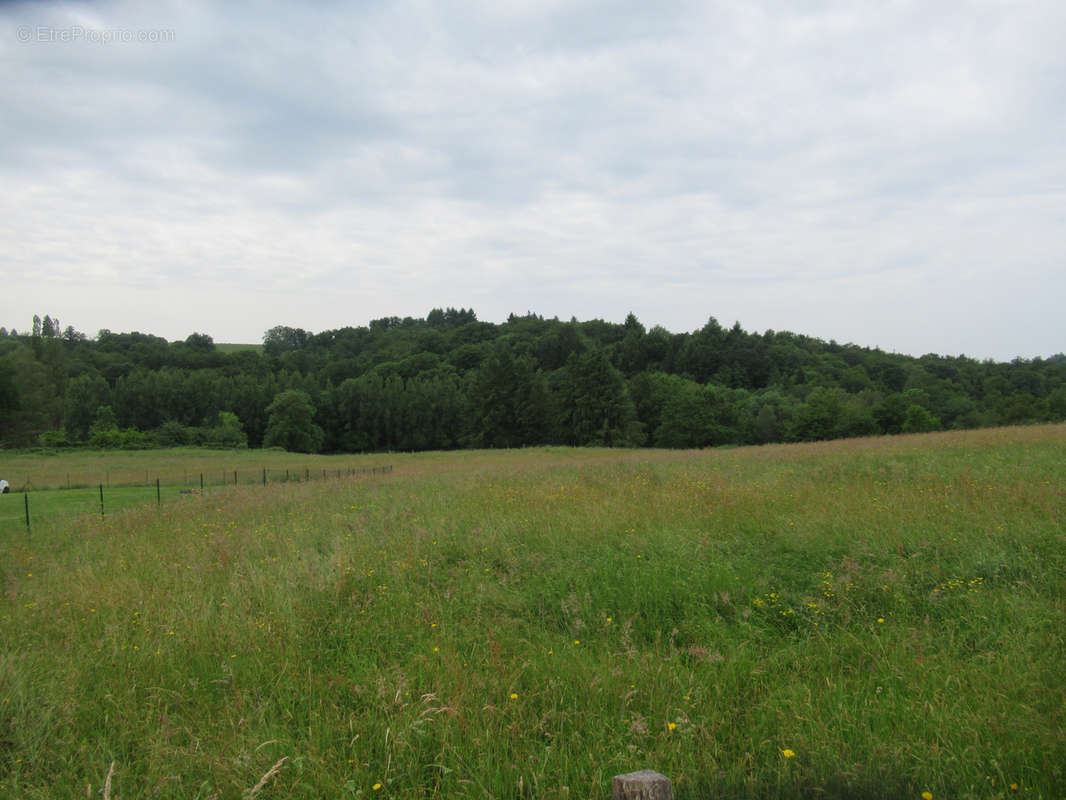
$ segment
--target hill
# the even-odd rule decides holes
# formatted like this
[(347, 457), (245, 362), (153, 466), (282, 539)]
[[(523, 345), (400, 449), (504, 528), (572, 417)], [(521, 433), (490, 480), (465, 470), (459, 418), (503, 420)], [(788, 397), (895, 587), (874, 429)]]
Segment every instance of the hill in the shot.
[(262, 346), (217, 345), (204, 333), (174, 343), (149, 334), (102, 331), (93, 339), (37, 320), (30, 335), (0, 330), (0, 440), (7, 446), (90, 444), (101, 448), (205, 444), (224, 447), (273, 445), (303, 451), (348, 452), (560, 445), (695, 447), (800, 441), (1066, 420), (1066, 355), (1001, 363), (930, 354), (917, 358), (785, 332), (748, 333), (738, 324), (726, 329), (714, 319), (690, 334), (645, 327), (631, 314), (621, 323), (548, 319), (529, 313), (498, 324), (479, 322), (471, 309), (434, 309), (424, 319), (385, 317), (363, 326), (315, 332), (280, 326), (266, 332)]

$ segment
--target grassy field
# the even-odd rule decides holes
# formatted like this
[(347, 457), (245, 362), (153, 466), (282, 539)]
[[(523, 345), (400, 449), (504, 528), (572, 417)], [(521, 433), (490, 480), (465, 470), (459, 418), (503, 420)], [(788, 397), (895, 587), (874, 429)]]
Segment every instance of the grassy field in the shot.
[(8, 481), (13, 492), (59, 489), (154, 485), (157, 478), (165, 486), (199, 488), (202, 474), (205, 486), (226, 486), (236, 482), (244, 484), (262, 484), (262, 471), (267, 470), (269, 482), (284, 480), (287, 475), (293, 479), (332, 477), (352, 469), (364, 469), (391, 464), (393, 460), (389, 455), (352, 455), (322, 456), (297, 454), (276, 450), (209, 450), (201, 448), (175, 448), (164, 450), (118, 451), (104, 450), (55, 450), (44, 453), (15, 453), (0, 451), (0, 477)]
[[(677, 798), (1060, 798), (1066, 795), (1066, 425), (693, 452), (544, 449), (374, 457), (394, 472), (261, 487), (250, 484), (114, 513), (64, 517), (0, 535), (0, 797), (100, 797), (108, 771), (112, 798), (531, 797), (608, 798), (611, 775), (651, 767), (671, 777)], [(49, 475), (67, 472), (60, 457)]]
[(225, 353), (231, 353), (245, 351), (250, 351), (260, 353), (263, 351), (263, 344), (220, 343), (215, 343), (215, 349), (220, 352)]

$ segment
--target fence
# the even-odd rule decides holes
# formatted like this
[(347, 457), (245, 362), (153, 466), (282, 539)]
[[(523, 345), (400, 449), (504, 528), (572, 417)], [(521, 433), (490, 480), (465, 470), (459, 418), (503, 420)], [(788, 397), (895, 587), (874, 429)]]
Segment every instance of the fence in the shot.
[(23, 476), (20, 482), (16, 475), (7, 474), (11, 492), (23, 492), (47, 489), (65, 489), (94, 488), (100, 485), (110, 488), (154, 485), (154, 480), (161, 480), (163, 486), (178, 485), (203, 487), (315, 480), (365, 474), (380, 474), (393, 471), (392, 464), (367, 467), (322, 468), (302, 466), (294, 468), (262, 467), (235, 469), (211, 469), (201, 470), (184, 468), (167, 472), (149, 469), (139, 470), (117, 470), (103, 469), (98, 472), (48, 474), (43, 481), (37, 481), (33, 474)]
[[(38, 490), (41, 495), (53, 500), (60, 498), (45, 513), (49, 516), (89, 512), (98, 502), (99, 514), (104, 517), (110, 509), (147, 504), (154, 499), (157, 505), (162, 505), (163, 490), (177, 488), (181, 494), (201, 494), (208, 489), (239, 486), (267, 486), (280, 483), (295, 483), (369, 475), (390, 474), (393, 470), (392, 464), (370, 467), (357, 467), (314, 469), (307, 467), (296, 469), (262, 468), (255, 470), (242, 470), (202, 472), (184, 471), (181, 482), (166, 483), (158, 476), (152, 482), (146, 473), (144, 482), (126, 482), (112, 486), (109, 474), (107, 481), (92, 487), (79, 484), (76, 489), (68, 479), (68, 487), (55, 490)], [(26, 530), (31, 530), (32, 521), (30, 495), (39, 493), (22, 486)], [(84, 498), (75, 496), (84, 493)]]

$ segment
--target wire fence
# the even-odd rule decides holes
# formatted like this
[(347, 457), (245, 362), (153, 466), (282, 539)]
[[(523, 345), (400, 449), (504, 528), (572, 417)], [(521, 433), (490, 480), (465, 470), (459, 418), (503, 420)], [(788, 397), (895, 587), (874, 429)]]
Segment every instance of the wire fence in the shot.
[(105, 488), (152, 486), (158, 480), (165, 486), (205, 487), (250, 484), (259, 484), (319, 480), (357, 475), (389, 473), (393, 470), (392, 464), (364, 467), (319, 467), (299, 466), (283, 468), (275, 467), (246, 467), (235, 469), (195, 469), (185, 468), (165, 470), (153, 469), (104, 469), (86, 472), (49, 473), (43, 476), (32, 473), (21, 476), (13, 474), (1, 476), (8, 480), (10, 492), (14, 493), (52, 489), (71, 489), (94, 488), (102, 484)]
[[(31, 531), (34, 519), (85, 513), (98, 510), (103, 517), (111, 510), (154, 503), (161, 505), (165, 494), (196, 495), (223, 487), (252, 486), (267, 487), (271, 485), (342, 479), (361, 476), (390, 474), (393, 470), (392, 464), (369, 467), (311, 468), (271, 468), (199, 471), (182, 470), (180, 482), (175, 474), (164, 480), (162, 476), (153, 477), (146, 471), (143, 482), (138, 474), (133, 481), (127, 473), (120, 482), (108, 472), (102, 481), (94, 485), (68, 479), (67, 485), (45, 489), (34, 489), (29, 479), (20, 487), (12, 486), (0, 515), (0, 522), (9, 524), (24, 518), (25, 529)], [(23, 494), (23, 501), (20, 505), (11, 494)]]

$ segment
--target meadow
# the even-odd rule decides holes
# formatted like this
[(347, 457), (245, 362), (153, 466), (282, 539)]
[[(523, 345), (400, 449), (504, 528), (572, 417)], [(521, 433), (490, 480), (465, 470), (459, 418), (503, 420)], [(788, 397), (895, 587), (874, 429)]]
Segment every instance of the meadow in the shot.
[[(31, 528), (0, 527), (0, 796), (18, 798), (610, 797), (611, 775), (651, 767), (671, 777), (677, 798), (1060, 798), (1066, 794), (1066, 426), (1057, 425), (705, 451), (661, 451), (552, 448), (358, 457), (365, 464), (393, 464), (393, 472), (260, 486), (251, 482), (107, 514), (56, 515)], [(116, 454), (140, 471), (189, 454)], [(76, 465), (58, 455), (50, 461), (56, 487)]]

